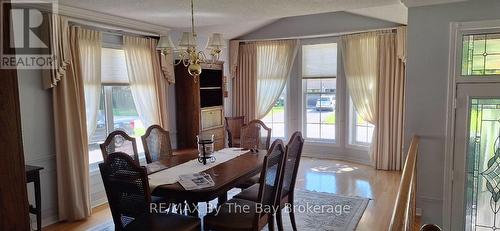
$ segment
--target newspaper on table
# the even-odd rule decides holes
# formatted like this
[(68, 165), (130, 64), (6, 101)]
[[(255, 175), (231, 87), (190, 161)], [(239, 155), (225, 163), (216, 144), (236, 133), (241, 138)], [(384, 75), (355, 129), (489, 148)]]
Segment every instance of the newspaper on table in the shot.
[(185, 188), (183, 189), (190, 190), (201, 189), (211, 187), (215, 185), (214, 181), (213, 180), (209, 174), (202, 172), (200, 173), (188, 174), (179, 176), (179, 180), (178, 182)]

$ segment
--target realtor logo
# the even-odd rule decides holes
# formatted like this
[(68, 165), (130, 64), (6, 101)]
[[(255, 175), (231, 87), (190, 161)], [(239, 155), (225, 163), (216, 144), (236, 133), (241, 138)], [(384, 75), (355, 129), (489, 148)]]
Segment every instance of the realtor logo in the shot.
[[(49, 19), (51, 13), (55, 13), (55, 3), (51, 2), (11, 0), (13, 1), (2, 1), (1, 6), (1, 38), (0, 47), (1, 51), (0, 66), (3, 69), (51, 69), (53, 65), (55, 58), (52, 51), (51, 44), (52, 26)], [(10, 33), (10, 38), (6, 38), (6, 33)]]

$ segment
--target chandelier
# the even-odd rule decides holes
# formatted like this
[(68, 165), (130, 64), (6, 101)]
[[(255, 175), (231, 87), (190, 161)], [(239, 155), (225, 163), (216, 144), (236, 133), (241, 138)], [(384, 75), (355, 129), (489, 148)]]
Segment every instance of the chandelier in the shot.
[(158, 50), (161, 50), (162, 56), (177, 51), (178, 57), (174, 59), (174, 65), (179, 65), (182, 63), (187, 69), (189, 74), (194, 77), (195, 81), (202, 71), (201, 63), (213, 63), (218, 62), (221, 50), (224, 46), (224, 42), (221, 33), (214, 33), (210, 35), (207, 43), (206, 48), (210, 53), (211, 58), (207, 60), (207, 57), (203, 51), (197, 51), (197, 35), (195, 31), (194, 18), (194, 7), (193, 0), (191, 0), (191, 32), (183, 32), (179, 43), (178, 44), (178, 48), (174, 45), (169, 34), (160, 37), (157, 47)]

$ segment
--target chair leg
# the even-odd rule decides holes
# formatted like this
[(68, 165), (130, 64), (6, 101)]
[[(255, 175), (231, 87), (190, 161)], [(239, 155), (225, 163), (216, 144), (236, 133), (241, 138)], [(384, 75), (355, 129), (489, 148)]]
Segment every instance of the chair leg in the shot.
[(267, 215), (269, 216), (268, 219), (268, 229), (269, 231), (273, 231), (275, 230), (274, 227), (274, 216), (271, 214)]
[(294, 209), (294, 201), (293, 192), (289, 197), (289, 201), (290, 205), (289, 214), (293, 231), (297, 231), (297, 228), (295, 220)]
[(282, 215), (282, 210), (281, 208), (279, 209), (278, 210), (276, 214), (276, 217), (278, 229), (279, 231), (283, 231), (284, 230), (283, 226)]

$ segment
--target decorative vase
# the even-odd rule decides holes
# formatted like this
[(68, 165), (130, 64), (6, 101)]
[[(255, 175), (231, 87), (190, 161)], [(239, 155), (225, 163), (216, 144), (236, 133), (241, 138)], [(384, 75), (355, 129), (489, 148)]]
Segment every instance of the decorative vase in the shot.
[(203, 164), (206, 165), (208, 160), (211, 162), (215, 162), (214, 149), (214, 135), (212, 134), (210, 135), (199, 135), (197, 136), (198, 150), (199, 154), (198, 157), (198, 161)]

